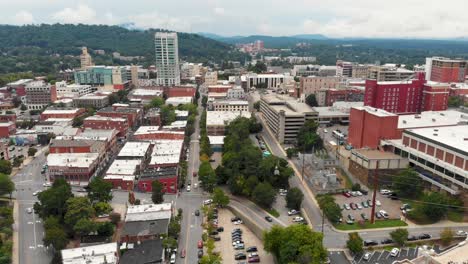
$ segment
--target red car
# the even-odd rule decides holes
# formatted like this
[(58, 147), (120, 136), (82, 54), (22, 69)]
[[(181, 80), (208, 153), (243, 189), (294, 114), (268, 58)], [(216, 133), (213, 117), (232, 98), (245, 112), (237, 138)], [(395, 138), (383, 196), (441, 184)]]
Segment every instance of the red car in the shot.
[(341, 193), (344, 194), (342, 195), (348, 198), (352, 196), (351, 195), (350, 193), (346, 191), (346, 192)]
[(180, 256), (181, 258), (185, 258), (186, 254), (186, 250), (184, 248), (181, 252)]
[(248, 258), (248, 263), (258, 263), (260, 262), (260, 258), (257, 256), (253, 256)]
[(197, 172), (193, 172), (193, 177), (196, 177), (197, 176)]
[(199, 249), (203, 248), (203, 241), (201, 240), (199, 240), (197, 245)]
[(350, 203), (350, 206), (352, 210), (356, 210), (357, 209), (357, 205), (354, 203)]

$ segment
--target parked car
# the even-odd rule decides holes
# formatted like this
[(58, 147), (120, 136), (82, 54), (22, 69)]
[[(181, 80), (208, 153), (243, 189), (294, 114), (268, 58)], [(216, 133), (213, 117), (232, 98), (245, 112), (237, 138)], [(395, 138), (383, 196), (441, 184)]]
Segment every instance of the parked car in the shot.
[(296, 210), (292, 209), (293, 210), (288, 211), (288, 215), (290, 216), (299, 214), (300, 212)]
[(344, 204), (344, 208), (347, 210), (350, 210), (351, 208), (348, 204)]
[(352, 210), (356, 210), (357, 209), (357, 205), (354, 203), (350, 203), (350, 207)]
[(248, 258), (248, 263), (259, 263), (260, 261), (260, 257), (258, 256), (253, 256)]
[(170, 262), (168, 263), (172, 264), (175, 264), (176, 262), (176, 254), (174, 253), (173, 252), (170, 258)]
[(360, 210), (362, 210), (364, 208), (360, 205), (362, 204), (356, 204), (357, 208)]
[(410, 205), (405, 203), (406, 204), (404, 204), (400, 207), (400, 211), (401, 209), (402, 211), (408, 209), (412, 207)]
[(350, 225), (354, 224), (354, 221), (352, 220), (347, 220), (346, 223)]
[(430, 239), (431, 237), (431, 235), (427, 234), (421, 234), (419, 237), (419, 239)]
[(304, 221), (304, 218), (299, 216), (293, 218), (293, 222), (300, 222)]
[(394, 242), (392, 239), (388, 238), (387, 239), (383, 239), (381, 242), (381, 244), (390, 244)]
[(218, 235), (218, 231), (214, 230), (216, 231), (213, 231), (209, 234), (213, 236), (215, 235)]
[(381, 219), (383, 217), (380, 212), (376, 212), (375, 215), (377, 219)]
[(380, 207), (381, 206), (381, 202), (378, 200), (376, 200), (376, 206)]
[(26, 212), (29, 214), (33, 213), (33, 209), (32, 208), (28, 208), (27, 207)]
[(181, 258), (185, 258), (186, 254), (186, 250), (184, 249), (183, 249), (180, 254), (180, 255)]
[(194, 214), (196, 215), (194, 216), (199, 216), (200, 215), (200, 211), (199, 210), (195, 210)]
[(362, 216), (363, 220), (368, 220), (368, 218), (365, 213), (361, 213), (361, 218)]
[(387, 189), (381, 189), (380, 192), (382, 195), (388, 195), (392, 193), (392, 191)]
[(383, 217), (387, 219), (388, 217), (388, 213), (386, 211), (382, 210), (379, 211), (379, 212)]
[(371, 201), (370, 198), (367, 202), (367, 203), (369, 206), (370, 207), (374, 206), (373, 205), (372, 199)]
[(203, 250), (201, 249), (199, 250), (198, 251), (198, 258), (202, 258), (203, 256)]
[(367, 261), (370, 260), (370, 259), (372, 255), (370, 252), (368, 252), (364, 254), (362, 259)]
[(351, 193), (347, 191), (345, 191), (341, 194), (344, 194), (342, 195), (348, 198), (351, 197)]
[(216, 230), (219, 232), (224, 232), (224, 227), (218, 227)]
[(252, 247), (248, 247), (246, 250), (246, 252), (257, 252), (258, 251), (256, 246), (250, 246)]
[(361, 191), (356, 191), (357, 196), (362, 196), (364, 194), (360, 192)]
[(192, 191), (191, 190), (191, 186), (189, 185), (187, 185), (186, 190), (188, 192)]
[(234, 248), (236, 250), (243, 250), (245, 247), (244, 243), (239, 243), (235, 245)]
[(390, 253), (390, 256), (393, 257), (397, 257), (400, 251), (398, 248), (393, 248)]
[(265, 220), (269, 222), (272, 222), (273, 221), (272, 217), (268, 216), (265, 216)]
[(411, 236), (409, 236), (407, 240), (408, 241), (414, 241), (418, 240), (418, 237), (417, 237), (413, 235)]
[(373, 246), (378, 245), (378, 242), (375, 240), (366, 240), (362, 243), (364, 243), (364, 246)]
[(210, 205), (213, 201), (212, 199), (208, 199), (203, 202), (205, 206), (206, 205)]
[(246, 259), (246, 255), (244, 253), (240, 252), (241, 253), (236, 253), (234, 258), (236, 259), (234, 260), (244, 260)]
[(347, 216), (349, 220), (353, 221), (354, 223), (355, 219), (351, 214), (347, 214), (349, 215)]
[(457, 236), (467, 236), (468, 234), (468, 232), (466, 232), (462, 230), (458, 230), (456, 233)]
[(231, 220), (231, 222), (235, 222), (239, 220), (242, 220), (238, 217), (232, 217)]
[(365, 201), (361, 202), (361, 203), (364, 208), (368, 208), (369, 207), (367, 203), (367, 201)]
[(243, 221), (241, 220), (239, 220), (232, 223), (235, 225), (239, 225), (243, 223)]

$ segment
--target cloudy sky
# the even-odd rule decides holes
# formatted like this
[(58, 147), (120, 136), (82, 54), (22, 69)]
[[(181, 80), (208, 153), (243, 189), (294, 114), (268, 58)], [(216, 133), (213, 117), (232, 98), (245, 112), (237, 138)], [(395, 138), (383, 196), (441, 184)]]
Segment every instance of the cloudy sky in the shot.
[(164, 28), (186, 32), (209, 32), (227, 36), (261, 34), (277, 36), (299, 34), (322, 34), (332, 37), (396, 37), (441, 38), (468, 37), (468, 0), (393, 0), (389, 1), (369, 0), (241, 0), (133, 0), (129, 1), (113, 0), (0, 0), (0, 24), (74, 23), (95, 24), (117, 24), (133, 22), (139, 28)]

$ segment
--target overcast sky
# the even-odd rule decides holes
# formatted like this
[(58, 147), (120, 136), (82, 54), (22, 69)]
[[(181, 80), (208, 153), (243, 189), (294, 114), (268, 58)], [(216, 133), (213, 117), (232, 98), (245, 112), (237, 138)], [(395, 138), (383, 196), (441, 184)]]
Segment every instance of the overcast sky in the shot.
[(187, 0), (79, 0), (0, 0), (0, 24), (72, 23), (97, 24), (117, 24), (134, 22), (139, 28), (164, 28), (186, 32), (209, 32), (227, 36), (260, 34), (277, 36), (299, 34), (322, 34), (332, 37), (396, 37), (441, 38), (464, 37), (468, 36), (468, 0), (462, 0), (346, 0)]

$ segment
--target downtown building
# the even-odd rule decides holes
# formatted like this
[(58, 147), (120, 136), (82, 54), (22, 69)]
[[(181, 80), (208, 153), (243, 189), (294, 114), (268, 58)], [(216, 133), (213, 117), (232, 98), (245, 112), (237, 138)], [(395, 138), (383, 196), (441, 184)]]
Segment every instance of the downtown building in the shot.
[(26, 94), (26, 105), (29, 110), (40, 110), (52, 103), (57, 99), (56, 87), (49, 84), (44, 81), (34, 81), (26, 84), (25, 88)]
[(426, 58), (425, 73), (426, 71), (426, 79), (430, 81), (444, 83), (450, 83), (454, 82), (456, 83), (460, 83), (465, 81), (468, 74), (467, 62), (466, 60), (443, 58), (445, 57), (432, 57), (430, 58)]
[(158, 73), (157, 74), (157, 84), (163, 86), (175, 86), (180, 85), (180, 70), (179, 65), (178, 44), (178, 40), (177, 33), (161, 32), (155, 32), (155, 49), (156, 65)]

